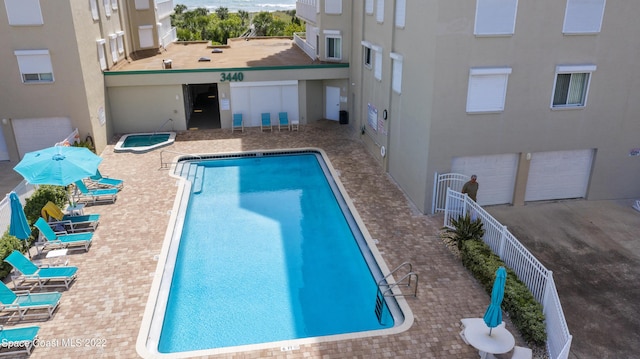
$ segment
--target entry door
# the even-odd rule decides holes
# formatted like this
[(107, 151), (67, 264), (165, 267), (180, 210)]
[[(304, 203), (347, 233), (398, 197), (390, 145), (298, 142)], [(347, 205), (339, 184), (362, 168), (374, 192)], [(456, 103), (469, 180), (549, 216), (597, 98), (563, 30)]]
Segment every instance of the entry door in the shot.
[(0, 161), (5, 161), (9, 160), (9, 156), (7, 148), (3, 131), (3, 127), (1, 123), (0, 126)]
[(327, 119), (337, 121), (339, 120), (340, 100), (340, 87), (335, 87), (327, 86), (325, 91), (326, 105), (326, 113), (325, 115)]

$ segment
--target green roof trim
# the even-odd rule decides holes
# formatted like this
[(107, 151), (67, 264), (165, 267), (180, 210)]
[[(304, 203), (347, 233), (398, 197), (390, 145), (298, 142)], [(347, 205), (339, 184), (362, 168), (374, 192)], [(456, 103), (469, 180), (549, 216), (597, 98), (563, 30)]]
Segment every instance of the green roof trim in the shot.
[(171, 69), (149, 70), (121, 71), (107, 71), (102, 73), (106, 76), (129, 75), (139, 75), (169, 73), (191, 73), (214, 72), (229, 72), (252, 71), (262, 71), (285, 70), (314, 69), (348, 68), (350, 63), (340, 63), (338, 64), (328, 64), (306, 65), (282, 66), (246, 67), (222, 68), (208, 68), (186, 69)]

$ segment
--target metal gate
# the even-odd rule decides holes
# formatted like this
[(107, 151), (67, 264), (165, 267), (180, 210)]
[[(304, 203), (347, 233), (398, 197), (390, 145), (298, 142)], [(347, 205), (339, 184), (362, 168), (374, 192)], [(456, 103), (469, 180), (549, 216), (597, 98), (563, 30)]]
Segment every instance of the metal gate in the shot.
[(471, 177), (463, 174), (454, 173), (438, 174), (437, 171), (434, 175), (434, 184), (432, 204), (432, 214), (444, 212), (445, 208), (447, 193), (447, 188), (450, 188), (455, 191), (460, 192), (463, 186)]

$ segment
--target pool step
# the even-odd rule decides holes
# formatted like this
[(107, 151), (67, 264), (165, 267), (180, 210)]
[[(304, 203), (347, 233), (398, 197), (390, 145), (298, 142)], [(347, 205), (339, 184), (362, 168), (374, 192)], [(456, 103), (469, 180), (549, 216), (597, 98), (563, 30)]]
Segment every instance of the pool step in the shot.
[(192, 193), (197, 194), (202, 192), (204, 180), (204, 166), (196, 166), (196, 172), (194, 177), (192, 181)]

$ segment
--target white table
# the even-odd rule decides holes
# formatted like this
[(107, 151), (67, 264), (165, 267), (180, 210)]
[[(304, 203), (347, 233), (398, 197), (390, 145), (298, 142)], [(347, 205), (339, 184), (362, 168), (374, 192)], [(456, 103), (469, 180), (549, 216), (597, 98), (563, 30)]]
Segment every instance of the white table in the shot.
[(502, 354), (508, 352), (514, 348), (515, 344), (515, 339), (511, 333), (505, 328), (500, 326), (492, 329), (491, 331), (491, 335), (489, 335), (490, 329), (483, 321), (476, 321), (465, 327), (464, 331), (464, 335), (470, 345), (479, 350), (480, 358), (485, 359), (488, 353), (495, 354)]
[(67, 262), (66, 257), (68, 250), (69, 249), (60, 249), (56, 250), (53, 250), (48, 252), (45, 258), (49, 260), (49, 264), (53, 266), (64, 265), (68, 265), (68, 260)]
[(73, 206), (70, 206), (66, 208), (67, 213), (71, 216), (84, 215), (84, 210), (85, 204), (83, 203), (78, 203)]

